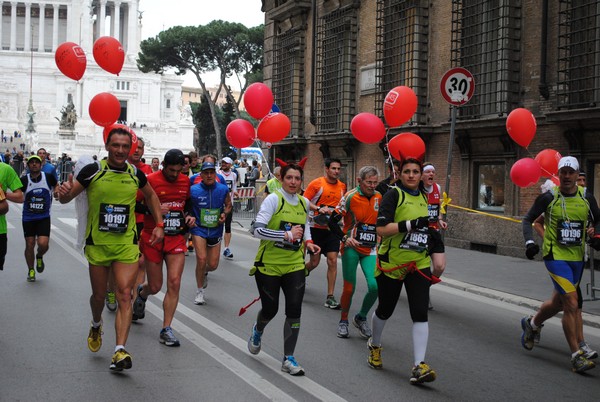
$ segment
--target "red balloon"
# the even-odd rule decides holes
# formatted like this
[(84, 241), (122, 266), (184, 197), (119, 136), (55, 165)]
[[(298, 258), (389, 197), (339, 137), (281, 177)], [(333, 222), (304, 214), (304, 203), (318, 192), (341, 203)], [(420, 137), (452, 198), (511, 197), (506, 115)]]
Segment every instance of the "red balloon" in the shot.
[(291, 129), (291, 123), (288, 117), (282, 113), (270, 113), (262, 119), (257, 128), (257, 135), (262, 141), (266, 142), (275, 143), (285, 138), (289, 133)]
[(388, 148), (391, 154), (395, 159), (402, 160), (410, 158), (416, 159), (422, 162), (425, 155), (426, 150), (424, 141), (417, 135), (413, 133), (400, 133), (389, 141)]
[(77, 81), (84, 75), (87, 63), (87, 59), (84, 51), (78, 44), (71, 42), (65, 42), (56, 49), (55, 56), (55, 61), (58, 68), (65, 76)]
[(109, 126), (116, 122), (120, 115), (121, 111), (121, 106), (119, 100), (113, 95), (104, 91), (94, 96), (90, 102), (89, 107), (89, 114), (94, 123), (100, 126)]
[(123, 66), (125, 58), (125, 52), (120, 42), (115, 38), (108, 36), (97, 38), (93, 46), (93, 55), (94, 59), (99, 66), (106, 71), (117, 75), (119, 74)]
[(523, 158), (514, 163), (511, 169), (510, 173), (510, 177), (513, 183), (518, 186), (523, 188), (532, 186), (537, 183), (541, 176), (541, 169), (539, 164), (534, 159), (528, 158)]
[(511, 138), (520, 146), (527, 148), (533, 139), (535, 135), (537, 127), (536, 120), (532, 113), (528, 110), (523, 108), (516, 108), (508, 116), (506, 122), (506, 129)]
[(359, 141), (368, 144), (376, 143), (385, 137), (385, 126), (379, 117), (371, 113), (362, 112), (356, 115), (351, 122), (350, 129), (354, 137)]
[(132, 142), (131, 147), (129, 152), (129, 156), (133, 155), (137, 149), (138, 145), (138, 139), (136, 134), (129, 126), (121, 124), (110, 124), (112, 125), (105, 126), (103, 132), (103, 140), (106, 145), (109, 133), (114, 129), (120, 128), (130, 133), (132, 137)]
[(256, 119), (261, 119), (267, 115), (271, 110), (274, 100), (273, 94), (270, 88), (263, 83), (256, 82), (250, 85), (246, 90), (244, 94), (244, 105), (248, 114)]
[(546, 149), (541, 151), (536, 155), (535, 160), (540, 165), (542, 173), (542, 177), (550, 177), (558, 173), (558, 162), (562, 156), (558, 151), (551, 149)]
[(226, 128), (226, 137), (229, 143), (233, 146), (237, 148), (244, 148), (252, 145), (255, 140), (256, 136), (255, 130), (253, 126), (249, 121), (242, 119), (235, 119), (228, 124)]
[(384, 101), (383, 110), (385, 119), (389, 127), (397, 127), (409, 121), (416, 111), (418, 102), (415, 93), (411, 88), (404, 86), (399, 86), (392, 89), (386, 96)]

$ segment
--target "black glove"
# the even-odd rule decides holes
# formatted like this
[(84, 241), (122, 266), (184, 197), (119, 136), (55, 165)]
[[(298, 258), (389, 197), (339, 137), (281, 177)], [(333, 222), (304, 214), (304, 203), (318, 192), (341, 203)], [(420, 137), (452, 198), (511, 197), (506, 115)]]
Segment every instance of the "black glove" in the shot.
[(416, 219), (410, 221), (411, 226), (411, 230), (416, 230), (428, 228), (429, 224), (429, 217), (427, 216), (423, 216), (425, 217), (420, 217)]
[(525, 253), (528, 259), (533, 260), (536, 254), (537, 255), (539, 252), (539, 247), (537, 244), (533, 243), (529, 243), (526, 247), (526, 251)]
[(590, 239), (590, 245), (594, 250), (599, 251), (600, 249), (600, 235), (596, 235)]

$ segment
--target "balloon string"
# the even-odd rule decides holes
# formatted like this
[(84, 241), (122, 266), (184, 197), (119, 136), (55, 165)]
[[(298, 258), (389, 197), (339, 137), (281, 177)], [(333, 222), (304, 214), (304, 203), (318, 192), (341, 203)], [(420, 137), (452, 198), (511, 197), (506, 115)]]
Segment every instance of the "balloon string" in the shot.
[(394, 180), (397, 180), (396, 173), (393, 163), (393, 158), (390, 151), (389, 146), (389, 133), (390, 129), (389, 127), (386, 131), (386, 148), (388, 156), (388, 162), (391, 168), (392, 173)]

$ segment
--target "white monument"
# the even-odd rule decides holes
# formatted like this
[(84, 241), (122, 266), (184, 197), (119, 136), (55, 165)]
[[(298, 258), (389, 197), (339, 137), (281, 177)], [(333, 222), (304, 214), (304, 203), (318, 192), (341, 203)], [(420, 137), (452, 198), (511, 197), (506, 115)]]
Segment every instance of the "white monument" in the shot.
[[(118, 98), (121, 104), (121, 119), (133, 128), (135, 132), (146, 140), (145, 157), (162, 157), (169, 148), (180, 148), (185, 152), (193, 149), (193, 124), (188, 110), (181, 107), (181, 88), (183, 80), (175, 75), (144, 74), (138, 70), (135, 61), (139, 50), (142, 22), (141, 15), (138, 11), (140, 0), (43, 0), (36, 2), (0, 1), (2, 12), (0, 19), (0, 93), (0, 128), (9, 135), (15, 131), (20, 131), (24, 141), (32, 151), (43, 146), (56, 157), (64, 152), (76, 159), (81, 154), (95, 154), (101, 157), (105, 154), (102, 138), (102, 127), (96, 126), (89, 117), (89, 101), (99, 92), (110, 92)], [(101, 36), (112, 36), (119, 40), (126, 54), (124, 67), (118, 76), (104, 71), (95, 62), (92, 53), (94, 41)], [(56, 47), (65, 42), (76, 42), (86, 51), (87, 66), (84, 76), (77, 82), (63, 75), (56, 66), (54, 58)], [(68, 110), (70, 122), (75, 121), (73, 127), (60, 128), (65, 111), (72, 104), (73, 110)], [(32, 112), (35, 122), (31, 124)], [(2, 150), (6, 144), (0, 144)]]

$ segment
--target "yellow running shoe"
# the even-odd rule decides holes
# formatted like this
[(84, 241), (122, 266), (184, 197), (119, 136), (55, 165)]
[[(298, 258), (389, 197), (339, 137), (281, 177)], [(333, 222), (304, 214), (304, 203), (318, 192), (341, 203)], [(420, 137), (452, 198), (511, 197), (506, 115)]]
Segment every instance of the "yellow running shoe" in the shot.
[(102, 343), (102, 322), (99, 327), (95, 328), (91, 325), (89, 333), (87, 340), (89, 350), (95, 353), (99, 351), (101, 347)]
[(420, 362), (417, 366), (413, 367), (410, 379), (410, 383), (414, 385), (419, 384), (426, 382), (431, 382), (436, 379), (436, 375), (435, 371), (430, 368), (425, 362)]
[(124, 349), (118, 349), (114, 354), (110, 365), (110, 369), (116, 371), (121, 371), (124, 369), (130, 369), (132, 366), (132, 356)]
[(376, 346), (372, 345), (372, 338), (369, 338), (367, 345), (369, 350), (368, 363), (372, 368), (377, 369), (382, 369), (383, 365), (382, 364), (381, 354), (382, 348), (381, 346)]

